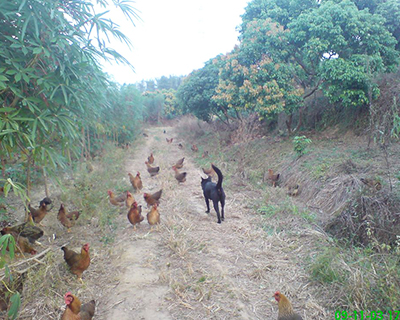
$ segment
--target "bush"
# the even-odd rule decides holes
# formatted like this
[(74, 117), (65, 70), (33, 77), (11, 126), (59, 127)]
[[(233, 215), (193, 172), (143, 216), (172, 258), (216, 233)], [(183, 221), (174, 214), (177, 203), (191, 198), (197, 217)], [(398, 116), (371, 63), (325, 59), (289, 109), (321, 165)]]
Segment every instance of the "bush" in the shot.
[(311, 139), (306, 138), (306, 136), (295, 136), (293, 140), (294, 147), (294, 151), (297, 153), (298, 157), (300, 157), (305, 154), (307, 153), (307, 151), (306, 149), (308, 144), (312, 143)]

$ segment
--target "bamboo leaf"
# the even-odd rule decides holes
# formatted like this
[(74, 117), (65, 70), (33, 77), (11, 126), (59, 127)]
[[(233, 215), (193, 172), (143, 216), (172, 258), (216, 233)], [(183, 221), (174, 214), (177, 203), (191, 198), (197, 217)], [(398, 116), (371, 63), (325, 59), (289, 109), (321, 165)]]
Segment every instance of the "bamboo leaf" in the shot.
[[(21, 41), (25, 40), (24, 39), (27, 27), (32, 16), (30, 14), (27, 19), (25, 21), (22, 28), (21, 35)], [(20, 5), (23, 6), (25, 4), (26, 0), (24, 0), (23, 4)], [(20, 12), (20, 9), (19, 10)]]
[(21, 305), (21, 300), (20, 295), (17, 291), (16, 293), (12, 295), (10, 299), (11, 305), (11, 306), (8, 312), (8, 316), (12, 318), (12, 319), (16, 319)]

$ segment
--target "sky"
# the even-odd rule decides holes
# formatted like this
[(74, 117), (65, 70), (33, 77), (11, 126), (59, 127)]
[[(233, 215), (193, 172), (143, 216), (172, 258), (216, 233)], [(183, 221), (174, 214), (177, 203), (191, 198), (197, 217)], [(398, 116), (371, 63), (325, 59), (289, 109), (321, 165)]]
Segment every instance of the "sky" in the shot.
[(249, 0), (136, 0), (133, 6), (137, 10), (141, 20), (135, 20), (135, 27), (117, 12), (112, 11), (110, 15), (112, 20), (119, 24), (122, 32), (130, 38), (133, 48), (129, 49), (126, 45), (113, 41), (111, 46), (128, 59), (134, 67), (135, 72), (131, 71), (129, 67), (123, 65), (105, 64), (103, 70), (111, 75), (115, 81), (121, 84), (126, 83), (131, 83), (173, 75), (177, 76), (186, 75), (192, 71), (203, 67), (205, 62), (219, 54), (224, 54), (232, 50), (237, 41), (239, 34), (236, 30), (241, 22), (241, 16)]

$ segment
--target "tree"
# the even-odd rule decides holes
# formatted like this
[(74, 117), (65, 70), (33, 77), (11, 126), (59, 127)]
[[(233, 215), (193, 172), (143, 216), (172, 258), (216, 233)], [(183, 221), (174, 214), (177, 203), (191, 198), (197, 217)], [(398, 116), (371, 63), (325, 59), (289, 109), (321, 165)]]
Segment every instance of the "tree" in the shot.
[[(292, 114), (300, 106), (300, 119), (298, 127), (301, 123), (301, 106), (308, 97), (321, 88), (331, 101), (339, 102), (346, 106), (366, 106), (371, 92), (378, 93), (372, 86), (371, 75), (377, 72), (390, 71), (397, 65), (398, 52), (395, 51), (396, 40), (384, 26), (385, 21), (380, 14), (372, 14), (367, 10), (359, 10), (355, 4), (350, 1), (295, 1), (273, 0), (256, 0), (250, 2), (243, 17), (238, 65), (245, 67), (255, 66), (258, 76), (264, 67), (270, 78), (281, 80), (275, 88), (275, 92), (281, 91), (283, 95), (281, 105), (292, 106), (285, 110), (290, 116), (287, 123), (290, 134), (292, 130)], [(236, 90), (239, 94), (235, 102), (245, 99), (239, 107), (240, 109), (248, 101)], [(276, 104), (276, 99), (262, 102)], [(298, 99), (300, 91), (303, 91), (302, 100)], [(269, 63), (261, 65), (267, 56)], [(270, 66), (271, 62), (276, 66), (275, 71)], [(255, 82), (267, 80), (262, 77)], [(254, 86), (254, 81), (250, 81), (248, 85)], [(248, 79), (253, 75), (247, 73)], [(234, 84), (240, 88), (241, 83)]]
[[(110, 84), (98, 65), (101, 60), (112, 60), (130, 65), (128, 61), (113, 49), (107, 46), (106, 38), (115, 37), (129, 46), (129, 40), (112, 21), (104, 17), (106, 12), (96, 13), (94, 5), (90, 2), (71, 0), (16, 0), (0, 2), (0, 104), (0, 156), (9, 156), (18, 149), (27, 159), (28, 180), (27, 184), (29, 193), (29, 171), (34, 161), (44, 168), (61, 164), (65, 160), (61, 155), (65, 150), (69, 151), (79, 138), (84, 141), (86, 134), (85, 129), (96, 121), (103, 108), (108, 108), (107, 89)], [(129, 1), (112, 1), (132, 22), (136, 14)], [(104, 7), (110, 4), (109, 0), (95, 1)]]
[(176, 96), (176, 90), (172, 89), (167, 90), (163, 89), (164, 90), (160, 90), (160, 91), (164, 98), (163, 109), (163, 114), (167, 119), (171, 119), (178, 116), (182, 114), (182, 111), (178, 103)]
[(144, 116), (145, 120), (152, 122), (156, 122), (160, 121), (163, 111), (164, 100), (164, 96), (161, 92), (157, 90), (158, 91), (147, 91), (142, 94), (143, 100), (143, 104), (145, 109), (144, 112)]
[(192, 113), (197, 117), (205, 121), (209, 121), (212, 114), (219, 115), (219, 111), (221, 111), (216, 102), (211, 98), (216, 94), (216, 90), (219, 80), (219, 65), (221, 61), (221, 57), (217, 57), (208, 61), (203, 68), (191, 72), (183, 81), (177, 92), (177, 99), (184, 113)]
[(169, 76), (168, 78), (165, 76), (160, 77), (162, 78), (156, 79), (157, 85), (157, 89), (161, 90), (165, 89), (167, 90), (172, 89), (177, 90), (181, 83), (183, 77), (173, 76)]
[(265, 52), (268, 47), (267, 43), (275, 40), (282, 30), (268, 19), (266, 20), (254, 20), (248, 24), (239, 47), (235, 48), (231, 53), (223, 57), (224, 64), (219, 73), (220, 79), (216, 95), (212, 98), (220, 105), (224, 105), (226, 109), (234, 109), (238, 115), (248, 112), (256, 112), (262, 117), (273, 117), (283, 111), (290, 114), (302, 106), (302, 95), (304, 92), (300, 86), (293, 80), (293, 69), (291, 65), (277, 62), (272, 59), (270, 55)]
[(385, 25), (388, 31), (395, 37), (397, 41), (396, 48), (397, 51), (400, 51), (400, 2), (396, 0), (389, 0), (385, 1), (379, 1), (376, 12), (386, 19)]

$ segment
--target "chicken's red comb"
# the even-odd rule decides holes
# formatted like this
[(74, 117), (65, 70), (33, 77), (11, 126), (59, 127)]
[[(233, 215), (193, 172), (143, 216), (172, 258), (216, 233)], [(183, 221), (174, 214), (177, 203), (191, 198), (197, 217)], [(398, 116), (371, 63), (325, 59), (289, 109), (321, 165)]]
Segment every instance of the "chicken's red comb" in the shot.
[(67, 292), (66, 294), (65, 292), (64, 299), (65, 304), (69, 305), (71, 302), (70, 298), (71, 298), (73, 297), (71, 292)]
[(68, 291), (69, 292), (65, 293), (64, 297), (67, 297), (72, 295), (72, 292)]

